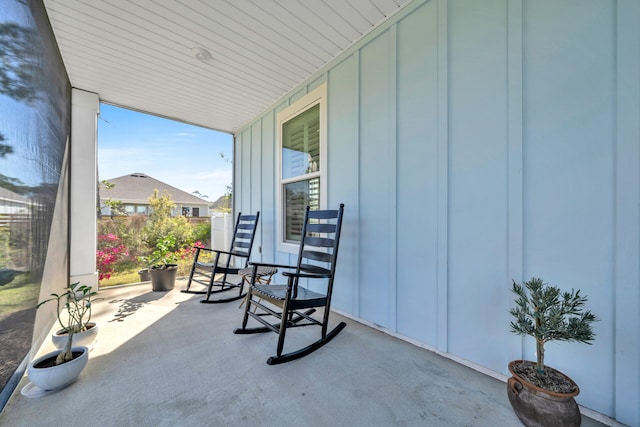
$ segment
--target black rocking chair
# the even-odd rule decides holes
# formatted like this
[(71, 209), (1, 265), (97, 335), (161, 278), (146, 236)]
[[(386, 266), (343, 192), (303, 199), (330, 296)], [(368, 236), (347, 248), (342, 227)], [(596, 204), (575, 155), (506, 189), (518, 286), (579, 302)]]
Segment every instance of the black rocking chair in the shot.
[[(272, 331), (279, 334), (276, 355), (267, 359), (267, 364), (271, 365), (283, 363), (303, 357), (318, 349), (335, 337), (347, 325), (342, 321), (328, 333), (328, 323), (344, 206), (342, 203), (338, 210), (320, 210), (312, 211), (307, 207), (305, 215), (297, 265), (293, 266), (250, 262), (250, 266), (254, 269), (253, 276), (247, 295), (242, 327), (234, 330), (234, 334), (248, 334)], [(283, 352), (286, 330), (290, 328), (314, 325), (321, 327), (321, 338), (304, 348), (285, 354)], [(294, 270), (282, 273), (287, 279), (287, 285), (260, 284), (255, 282), (256, 272), (259, 267), (272, 267)], [(299, 279), (324, 279), (326, 283), (325, 292), (316, 292), (299, 285)], [(262, 327), (246, 328), (249, 316), (261, 323)], [(324, 308), (321, 320), (311, 316), (320, 307)], [(279, 319), (279, 323), (270, 323), (265, 316), (272, 316)]]
[[(186, 289), (180, 292), (198, 294), (206, 294), (205, 298), (199, 302), (204, 303), (221, 303), (238, 300), (244, 297), (243, 290), (245, 281), (239, 275), (239, 271), (247, 266), (250, 257), (260, 212), (253, 215), (243, 215), (239, 213), (235, 226), (230, 251), (225, 251), (208, 248), (197, 247), (195, 254)], [(229, 298), (210, 300), (212, 294), (231, 290), (238, 289), (238, 295)], [(212, 262), (202, 262), (199, 258), (203, 252), (211, 252), (213, 257)], [(232, 257), (244, 258), (246, 261), (242, 267), (233, 267), (232, 262)], [(192, 281), (207, 286), (207, 290), (191, 290)], [(230, 281), (228, 276), (232, 276), (238, 281)], [(220, 279), (216, 281), (216, 276), (222, 274)]]

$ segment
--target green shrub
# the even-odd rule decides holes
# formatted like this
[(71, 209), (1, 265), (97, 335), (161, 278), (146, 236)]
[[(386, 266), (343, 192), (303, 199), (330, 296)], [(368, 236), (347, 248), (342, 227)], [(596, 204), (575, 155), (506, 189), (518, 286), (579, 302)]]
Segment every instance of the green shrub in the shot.
[[(98, 221), (98, 235), (115, 235), (128, 250), (128, 257), (121, 257), (111, 263), (112, 271), (117, 277), (124, 277), (123, 281), (114, 278), (101, 280), (101, 284), (111, 285), (115, 283), (128, 283), (132, 282), (129, 277), (137, 278), (137, 271), (148, 266), (139, 259), (149, 257), (157, 248), (158, 243), (166, 242), (168, 237), (172, 243), (170, 250), (177, 255), (180, 275), (188, 274), (193, 260), (194, 244), (205, 246), (210, 244), (211, 238), (211, 221), (191, 225), (186, 217), (172, 217), (171, 213), (175, 205), (168, 194), (159, 195), (156, 190), (149, 200), (151, 209), (149, 217), (142, 215), (135, 215), (109, 218), (105, 217)], [(203, 253), (201, 257), (207, 258), (210, 253)]]
[(206, 246), (210, 245), (211, 237), (211, 221), (208, 221), (197, 224), (193, 227), (193, 236), (194, 242), (202, 242)]
[(144, 230), (144, 240), (148, 248), (154, 248), (167, 237), (172, 237), (175, 241), (174, 251), (185, 246), (190, 245), (194, 242), (193, 237), (193, 228), (185, 217), (171, 217), (171, 212), (175, 204), (171, 199), (170, 195), (166, 194), (159, 196), (157, 189), (153, 195), (149, 197), (151, 212), (147, 223)]
[(129, 249), (130, 255), (134, 258), (139, 255), (146, 252), (148, 250), (144, 238), (144, 229), (147, 222), (146, 216), (142, 215), (133, 215), (128, 217), (125, 229), (124, 241)]
[(154, 221), (149, 221), (145, 228), (144, 240), (148, 248), (155, 248), (165, 237), (172, 237), (176, 243), (171, 249), (176, 250), (182, 247), (190, 245), (194, 243), (193, 234), (193, 228), (185, 217), (175, 217), (173, 218), (165, 218)]

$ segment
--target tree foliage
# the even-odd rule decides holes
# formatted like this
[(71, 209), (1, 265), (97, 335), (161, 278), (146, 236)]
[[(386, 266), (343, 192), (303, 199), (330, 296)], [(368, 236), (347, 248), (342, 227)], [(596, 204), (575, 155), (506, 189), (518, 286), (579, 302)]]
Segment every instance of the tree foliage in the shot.
[(103, 201), (104, 205), (109, 207), (110, 209), (111, 215), (112, 217), (117, 216), (127, 216), (123, 201), (118, 200), (114, 200), (110, 198)]
[(0, 93), (5, 94), (14, 99), (31, 104), (36, 100), (43, 85), (44, 79), (40, 63), (41, 47), (36, 33), (30, 29), (11, 22), (2, 22), (0, 26)]
[(169, 194), (164, 194), (160, 195), (156, 189), (153, 194), (148, 198), (151, 210), (147, 224), (145, 228), (145, 237), (146, 243), (150, 248), (154, 248), (168, 236), (170, 236), (176, 241), (172, 250), (177, 250), (182, 247), (193, 243), (193, 229), (186, 218), (182, 216), (176, 217), (171, 217), (172, 209), (176, 206)]
[(510, 323), (511, 331), (519, 335), (530, 335), (536, 340), (537, 360), (537, 368), (540, 373), (544, 371), (544, 344), (551, 341), (569, 341), (582, 342), (588, 344), (595, 338), (591, 324), (599, 319), (589, 311), (584, 309), (587, 298), (580, 295), (580, 291), (562, 292), (558, 287), (546, 284), (542, 279), (535, 277), (521, 285), (513, 281), (512, 291), (516, 296), (515, 302), (516, 307), (509, 310), (515, 320)]

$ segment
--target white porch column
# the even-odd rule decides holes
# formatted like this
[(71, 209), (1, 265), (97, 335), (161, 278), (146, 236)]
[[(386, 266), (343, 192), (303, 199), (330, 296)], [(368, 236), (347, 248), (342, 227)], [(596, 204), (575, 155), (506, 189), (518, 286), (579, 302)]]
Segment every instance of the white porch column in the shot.
[(92, 286), (96, 291), (98, 286), (98, 275), (96, 265), (96, 237), (97, 161), (97, 117), (99, 113), (99, 98), (97, 94), (72, 88), (71, 142), (70, 227), (70, 283), (79, 282), (84, 285)]

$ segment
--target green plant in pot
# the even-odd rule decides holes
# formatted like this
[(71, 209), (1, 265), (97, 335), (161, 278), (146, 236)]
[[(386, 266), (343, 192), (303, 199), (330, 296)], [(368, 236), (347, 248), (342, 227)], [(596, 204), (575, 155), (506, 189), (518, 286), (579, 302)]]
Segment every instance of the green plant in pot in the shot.
[(58, 305), (57, 318), (61, 329), (55, 332), (52, 336), (52, 341), (58, 349), (67, 348), (69, 339), (71, 342), (71, 346), (85, 346), (90, 347), (97, 336), (98, 330), (98, 326), (95, 322), (91, 322), (92, 306), (92, 297), (97, 293), (90, 287), (77, 282), (72, 284), (61, 295), (53, 294), (51, 298), (40, 303), (40, 305), (53, 300), (57, 301)]
[(515, 360), (509, 363), (509, 370), (513, 376), (508, 380), (507, 389), (510, 402), (519, 419), (527, 426), (546, 426), (551, 425), (574, 426), (580, 425), (581, 421), (580, 413), (574, 397), (579, 394), (579, 388), (573, 380), (561, 372), (545, 365), (545, 343), (553, 341), (581, 342), (589, 344), (595, 337), (591, 324), (599, 319), (584, 307), (588, 298), (581, 296), (580, 291), (562, 292), (558, 287), (546, 284), (542, 279), (535, 277), (521, 285), (513, 282), (512, 292), (516, 295), (514, 308), (509, 310), (514, 319), (510, 324), (512, 332), (518, 335), (534, 337), (536, 344), (536, 361)]
[(78, 282), (70, 285), (61, 293), (52, 293), (50, 298), (39, 303), (37, 307), (55, 300), (57, 307), (56, 313), (58, 322), (62, 328), (58, 333), (63, 339), (63, 348), (35, 359), (28, 367), (28, 375), (31, 382), (42, 390), (51, 390), (61, 388), (69, 384), (75, 380), (86, 364), (89, 351), (88, 347), (75, 345), (74, 336), (87, 330), (91, 314), (92, 297), (96, 294), (89, 286), (82, 285)]
[(175, 238), (172, 236), (167, 236), (157, 242), (155, 250), (148, 257), (142, 257), (143, 261), (147, 264), (152, 284), (153, 291), (165, 291), (173, 289), (177, 271), (177, 264), (178, 256), (175, 252)]

